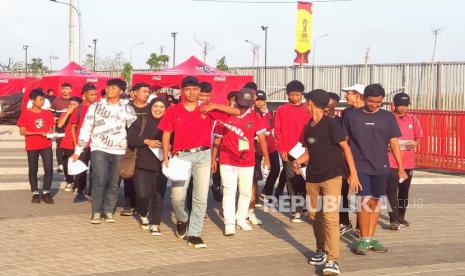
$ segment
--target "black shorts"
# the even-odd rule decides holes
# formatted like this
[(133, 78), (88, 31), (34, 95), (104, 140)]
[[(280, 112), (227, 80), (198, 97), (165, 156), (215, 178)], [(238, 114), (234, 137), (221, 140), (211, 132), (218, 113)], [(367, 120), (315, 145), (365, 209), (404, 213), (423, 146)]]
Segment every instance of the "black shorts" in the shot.
[(388, 175), (369, 175), (361, 173), (358, 173), (358, 177), (360, 181), (362, 186), (362, 190), (357, 193), (358, 196), (367, 197), (365, 196), (370, 196), (378, 199), (386, 195), (386, 190), (388, 178)]
[(263, 180), (263, 175), (261, 167), (261, 163), (263, 156), (261, 155), (256, 154), (255, 157), (255, 163), (254, 170), (253, 181), (255, 182), (259, 182), (257, 181)]

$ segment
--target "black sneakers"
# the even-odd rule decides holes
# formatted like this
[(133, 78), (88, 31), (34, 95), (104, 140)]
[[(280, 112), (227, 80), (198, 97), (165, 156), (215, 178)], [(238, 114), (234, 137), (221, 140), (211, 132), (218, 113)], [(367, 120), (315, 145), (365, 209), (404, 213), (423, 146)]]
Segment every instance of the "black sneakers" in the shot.
[(328, 261), (325, 265), (322, 271), (323, 275), (340, 275), (341, 273), (337, 262), (333, 261)]
[(50, 193), (45, 193), (47, 194), (43, 194), (42, 197), (42, 201), (43, 201), (47, 204), (53, 204), (54, 202)]
[(314, 265), (321, 265), (325, 263), (326, 261), (326, 257), (327, 257), (326, 253), (322, 250), (318, 249), (315, 254), (315, 255), (311, 257), (308, 261), (309, 264)]
[(396, 222), (391, 222), (388, 227), (389, 230), (393, 230), (396, 231), (400, 229), (400, 227), (398, 223)]
[(176, 235), (179, 239), (183, 239), (185, 236), (187, 229), (187, 223), (178, 221), (176, 227)]
[(135, 208), (132, 208), (126, 207), (120, 212), (120, 216), (133, 216), (131, 215), (135, 214)]
[(191, 236), (192, 237), (188, 237), (187, 241), (189, 245), (190, 245), (197, 249), (202, 248), (206, 248), (207, 246), (203, 241), (201, 237)]
[(41, 196), (38, 194), (33, 194), (32, 197), (31, 203), (37, 204), (41, 202)]
[(87, 201), (87, 199), (83, 192), (78, 192), (73, 201), (75, 203)]
[(399, 219), (399, 225), (403, 227), (407, 227), (410, 226), (409, 222), (404, 219)]

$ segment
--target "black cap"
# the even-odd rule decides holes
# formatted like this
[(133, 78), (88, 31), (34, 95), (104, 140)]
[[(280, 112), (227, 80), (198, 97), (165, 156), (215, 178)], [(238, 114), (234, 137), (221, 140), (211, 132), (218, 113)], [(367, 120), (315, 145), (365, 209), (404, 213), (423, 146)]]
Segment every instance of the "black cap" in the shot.
[(243, 107), (249, 107), (253, 105), (253, 100), (254, 102), (253, 95), (254, 91), (250, 89), (246, 88), (244, 88), (240, 90), (237, 96), (236, 103), (238, 106)]
[(256, 100), (265, 100), (266, 102), (267, 96), (266, 98), (266, 93), (264, 91), (260, 90), (259, 89), (256, 93)]
[(192, 76), (185, 76), (187, 77), (183, 78), (181, 85), (182, 88), (189, 86), (195, 86), (200, 87), (200, 84), (197, 78)]
[(200, 92), (206, 93), (210, 93), (212, 90), (212, 85), (208, 82), (201, 82), (200, 85)]
[(394, 97), (393, 101), (395, 106), (407, 106), (411, 104), (409, 95), (403, 92), (399, 93), (397, 93)]
[(321, 89), (317, 89), (304, 94), (305, 99), (312, 101), (317, 107), (324, 108), (329, 104), (330, 98), (329, 93)]

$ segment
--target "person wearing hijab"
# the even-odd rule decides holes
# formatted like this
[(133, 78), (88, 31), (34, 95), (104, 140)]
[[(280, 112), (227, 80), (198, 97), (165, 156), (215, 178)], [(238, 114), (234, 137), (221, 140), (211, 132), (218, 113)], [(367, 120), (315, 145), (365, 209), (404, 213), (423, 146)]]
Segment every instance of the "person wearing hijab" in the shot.
[(167, 181), (166, 177), (162, 174), (161, 163), (153, 151), (161, 150), (162, 131), (157, 127), (166, 110), (168, 103), (164, 100), (157, 97), (152, 100), (149, 104), (149, 113), (144, 117), (139, 117), (128, 130), (128, 143), (129, 147), (137, 149), (134, 179), (136, 198), (137, 211), (140, 216), (139, 224), (142, 229), (148, 230), (152, 236), (157, 236), (161, 235), (160, 226), (164, 195), (166, 189)]

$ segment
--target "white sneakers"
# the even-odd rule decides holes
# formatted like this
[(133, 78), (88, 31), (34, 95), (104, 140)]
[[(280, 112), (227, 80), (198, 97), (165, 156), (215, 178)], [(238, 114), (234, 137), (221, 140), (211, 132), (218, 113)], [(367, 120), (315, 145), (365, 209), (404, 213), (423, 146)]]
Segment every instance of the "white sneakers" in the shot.
[(253, 229), (246, 221), (237, 221), (236, 227), (237, 229), (245, 231), (249, 231)]
[(251, 213), (250, 215), (249, 213), (248, 221), (253, 224), (256, 225), (261, 225), (264, 223), (261, 220), (256, 217), (255, 213)]
[(231, 225), (225, 225), (224, 235), (226, 236), (230, 236), (235, 235), (235, 225), (229, 224)]
[(148, 217), (140, 216), (140, 220), (139, 225), (141, 229), (145, 230), (149, 230), (150, 227), (149, 224), (150, 223)]

